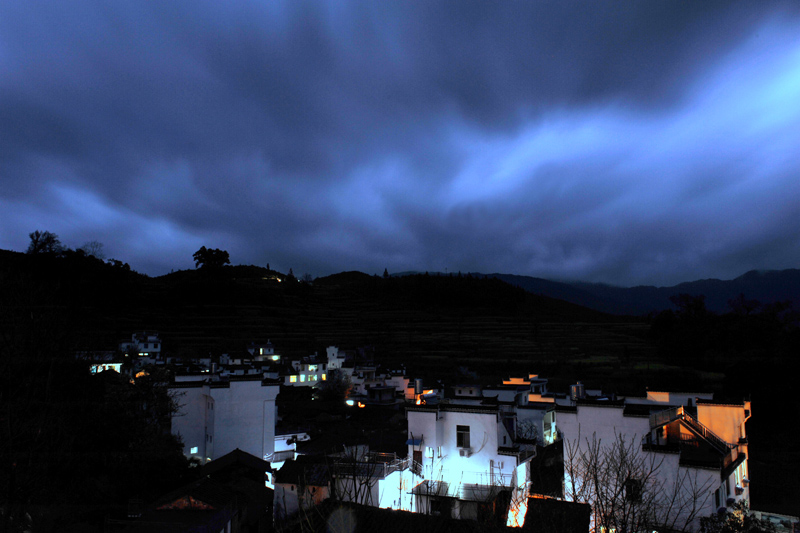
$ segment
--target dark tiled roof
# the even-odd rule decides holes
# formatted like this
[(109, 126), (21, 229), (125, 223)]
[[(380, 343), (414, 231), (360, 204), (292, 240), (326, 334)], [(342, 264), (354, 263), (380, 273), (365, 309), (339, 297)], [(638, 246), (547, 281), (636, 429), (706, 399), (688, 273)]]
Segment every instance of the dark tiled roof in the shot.
[(237, 448), (225, 455), (204, 465), (201, 470), (204, 475), (210, 475), (224, 469), (234, 466), (241, 466), (264, 473), (273, 471), (268, 462), (241, 450)]
[(649, 417), (651, 412), (652, 406), (644, 404), (626, 404), (623, 413), (624, 416), (639, 417)]
[(744, 402), (735, 403), (733, 402), (719, 400), (710, 400), (706, 399), (698, 398), (696, 402), (697, 405), (705, 404), (707, 405), (711, 405), (728, 406), (744, 408)]
[(327, 486), (330, 481), (330, 471), (326, 458), (315, 456), (298, 456), (296, 460), (292, 461), (286, 461), (283, 466), (275, 475), (275, 482), (283, 484), (292, 484), (304, 486)]
[[(182, 487), (161, 497), (155, 502), (154, 507), (158, 510), (170, 510), (177, 502), (186, 501), (191, 501), (201, 503), (209, 506), (215, 510), (223, 508), (234, 504), (235, 498), (235, 493), (229, 488), (213, 481), (207, 478), (203, 478), (191, 484)], [(190, 506), (187, 510), (193, 510)], [(182, 505), (178, 502), (178, 506)]]

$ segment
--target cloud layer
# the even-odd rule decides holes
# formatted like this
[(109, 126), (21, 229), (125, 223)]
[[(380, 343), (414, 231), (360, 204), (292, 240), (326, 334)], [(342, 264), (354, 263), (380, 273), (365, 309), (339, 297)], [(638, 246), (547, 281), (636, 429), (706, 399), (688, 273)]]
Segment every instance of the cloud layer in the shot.
[(800, 13), (799, 3), (716, 3), (440, 2), (72, 2), (64, 4), (11, 0), (0, 8), (0, 247), (24, 251), (30, 230), (50, 230), (72, 247), (95, 238), (137, 270), (155, 275), (192, 266), (191, 254), (202, 245), (227, 249), (234, 263), (252, 263), (320, 275), (346, 270), (373, 272), (411, 270), (492, 271), (623, 284), (667, 284), (705, 277), (730, 278), (753, 268), (796, 268), (800, 254)]

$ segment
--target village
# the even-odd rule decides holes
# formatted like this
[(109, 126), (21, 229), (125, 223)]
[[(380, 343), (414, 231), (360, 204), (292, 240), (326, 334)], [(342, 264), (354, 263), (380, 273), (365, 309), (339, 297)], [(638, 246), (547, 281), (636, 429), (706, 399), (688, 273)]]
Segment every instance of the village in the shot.
[[(146, 505), (115, 525), (120, 532), (150, 522), (177, 521), (228, 523), (223, 531), (304, 530), (312, 523), (340, 518), (341, 506), (375, 524), (388, 512), (393, 523), (409, 521), (448, 531), (456, 519), (465, 527), (516, 528), (535, 531), (699, 531), (704, 520), (745, 509), (750, 496), (746, 423), (751, 416), (750, 400), (720, 402), (707, 392), (646, 391), (646, 395), (623, 397), (590, 389), (578, 381), (564, 391), (550, 390), (546, 375), (509, 376), (501, 384), (459, 379), (448, 382), (407, 375), (404, 368), (384, 368), (369, 348), (345, 350), (329, 345), (324, 354), (286, 360), (271, 342), (252, 343), (235, 354), (186, 360), (166, 356), (159, 334), (143, 331), (120, 343), (117, 353), (134, 354), (134, 362), (109, 354), (90, 361), (93, 374), (111, 370), (139, 375), (157, 367), (170, 367), (172, 379), (167, 385), (176, 406), (170, 430), (182, 441), (184, 454), (199, 468), (217, 472), (221, 466), (251, 469), (250, 479), (264, 478), (256, 492), (263, 501), (248, 512), (255, 529), (248, 529), (235, 505), (254, 501), (254, 496), (214, 500), (220, 493), (212, 474), (151, 506)], [(753, 511), (754, 515), (779, 527), (792, 527), (792, 518)]]

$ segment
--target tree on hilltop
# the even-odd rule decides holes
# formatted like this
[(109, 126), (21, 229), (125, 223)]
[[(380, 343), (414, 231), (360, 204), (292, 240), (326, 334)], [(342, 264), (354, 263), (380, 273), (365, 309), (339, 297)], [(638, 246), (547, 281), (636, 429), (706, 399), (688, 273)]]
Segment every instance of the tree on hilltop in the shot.
[(85, 243), (77, 250), (82, 251), (88, 256), (92, 256), (102, 260), (106, 259), (105, 253), (103, 251), (104, 245), (100, 242), (96, 240), (92, 240)]
[(222, 268), (225, 264), (230, 264), (229, 253), (226, 251), (218, 249), (208, 249), (204, 246), (192, 255), (196, 264), (196, 268), (211, 269), (215, 269)]
[(37, 230), (29, 234), (31, 241), (26, 252), (28, 254), (43, 254), (41, 253), (56, 254), (63, 251), (63, 247), (57, 235), (48, 231), (41, 231)]

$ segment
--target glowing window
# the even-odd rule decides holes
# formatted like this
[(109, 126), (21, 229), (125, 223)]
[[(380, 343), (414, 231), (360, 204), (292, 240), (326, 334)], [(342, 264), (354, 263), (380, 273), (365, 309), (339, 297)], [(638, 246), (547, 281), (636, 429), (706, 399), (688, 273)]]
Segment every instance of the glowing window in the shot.
[(309, 365), (308, 368), (309, 371), (316, 371), (317, 369), (317, 365)]
[(469, 426), (465, 426), (457, 425), (457, 447), (462, 448), (470, 448), (470, 430)]
[(306, 375), (301, 374), (300, 376), (300, 380), (301, 382), (305, 382), (306, 380)]
[(324, 382), (326, 379), (326, 374), (322, 374), (321, 378)]
[(197, 454), (198, 452), (198, 447), (191, 447), (190, 452), (192, 454)]
[(280, 358), (280, 356), (278, 355), (273, 355), (272, 358), (273, 361), (278, 361)]
[(260, 355), (263, 355), (264, 350), (262, 349), (264, 348), (260, 348), (259, 351)]
[(295, 375), (291, 375), (290, 378), (290, 382), (292, 383), (296, 383), (297, 381), (297, 376)]

